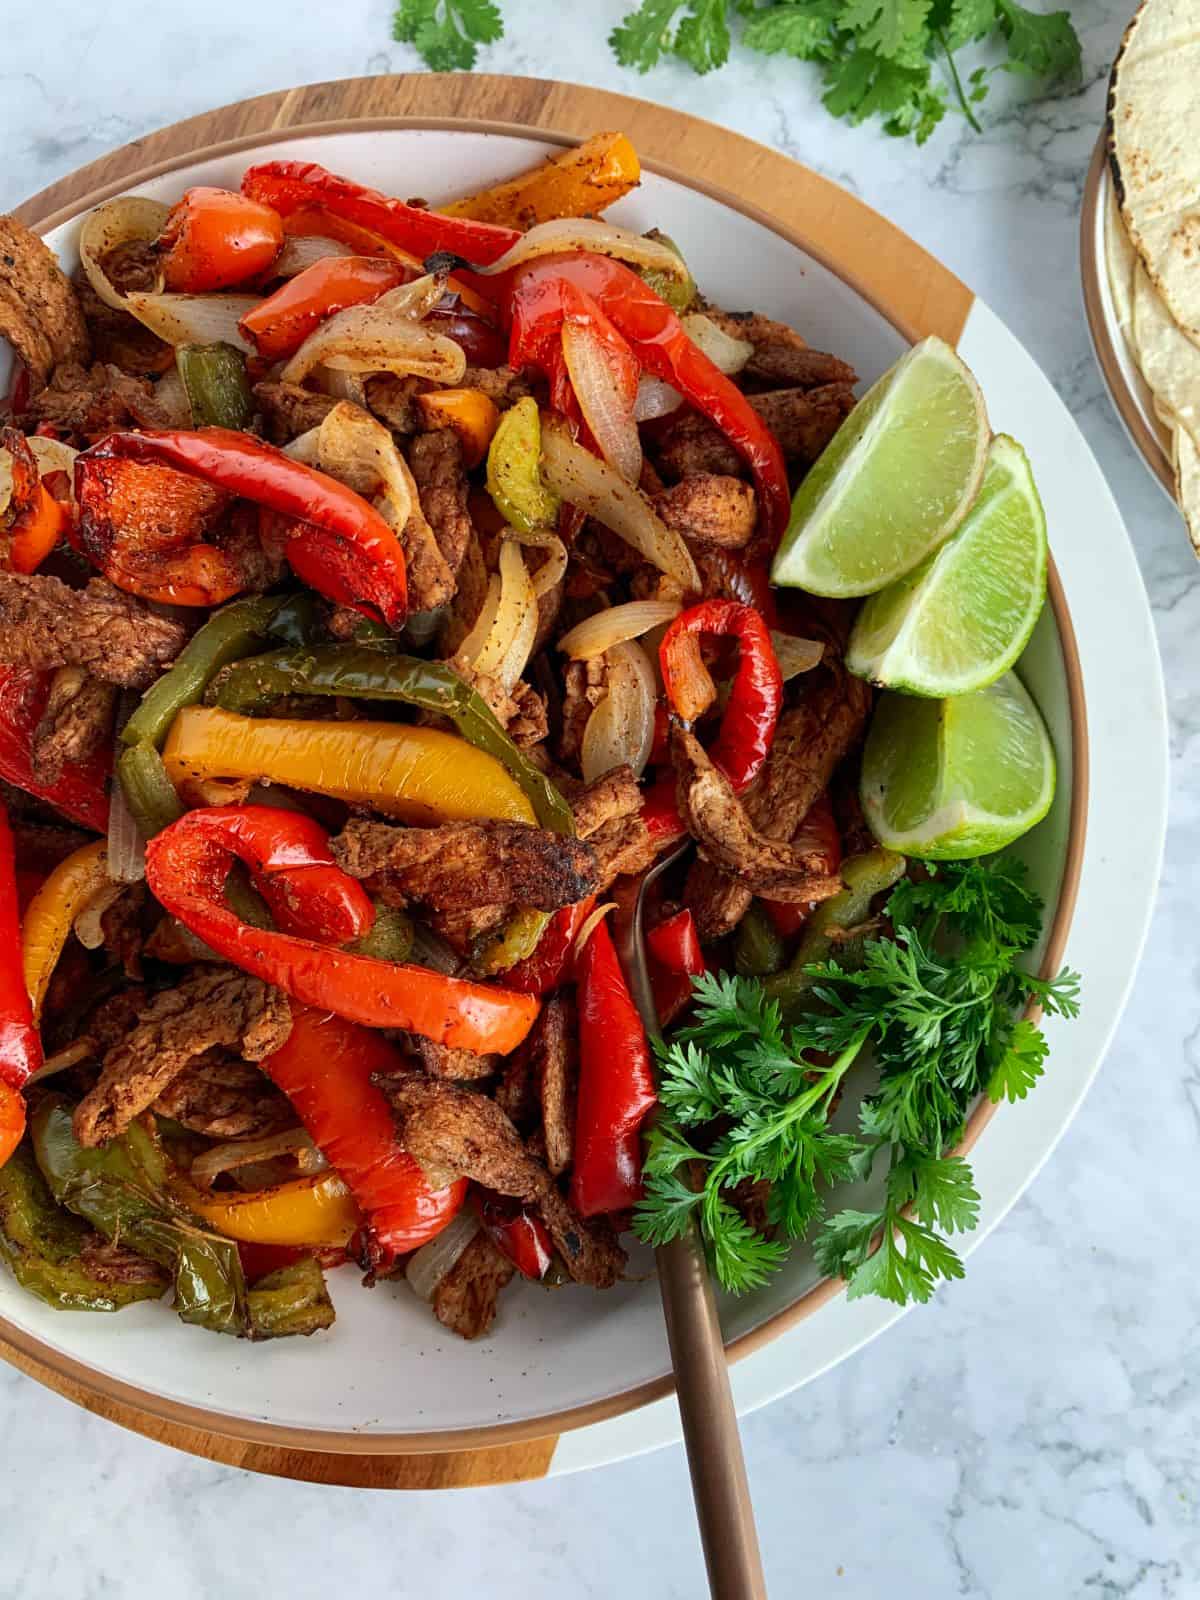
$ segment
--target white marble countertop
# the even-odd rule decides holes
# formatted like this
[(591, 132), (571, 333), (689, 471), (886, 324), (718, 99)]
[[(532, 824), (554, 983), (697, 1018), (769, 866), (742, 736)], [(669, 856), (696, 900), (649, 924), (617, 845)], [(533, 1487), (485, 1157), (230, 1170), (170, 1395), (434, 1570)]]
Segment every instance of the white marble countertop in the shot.
[[(1200, 1392), (1188, 1364), (1200, 1318), (1193, 1210), (1200, 1159), (1200, 918), (1200, 701), (1193, 686), (1200, 575), (1180, 523), (1125, 440), (1103, 394), (1083, 324), (1075, 246), (1082, 180), (1102, 114), (1106, 72), (1132, 0), (1075, 7), (1085, 49), (1085, 87), (1063, 99), (993, 110), (980, 138), (950, 119), (923, 150), (829, 120), (808, 67), (745, 57), (706, 81), (672, 65), (643, 80), (615, 66), (602, 41), (623, 0), (553, 10), (532, 0), (505, 0), (509, 36), (479, 63), (488, 70), (553, 76), (655, 97), (775, 145), (853, 189), (941, 257), (1007, 320), (1054, 380), (1103, 463), (1132, 533), (1155, 610), (1171, 698), (1174, 799), (1160, 903), (1131, 1005), (1090, 1100), (1027, 1196), (973, 1259), (966, 1278), (818, 1383), (746, 1420), (745, 1438), (772, 1593), (841, 1596), (1182, 1600), (1200, 1593)], [(263, 1592), (303, 1600), (353, 1587), (365, 1595), (695, 1597), (704, 1591), (682, 1450), (667, 1450), (598, 1472), (524, 1487), (405, 1497), (280, 1482), (198, 1462), (102, 1423), (0, 1366), (0, 1594), (8, 1600), (123, 1600), (167, 1592), (177, 1600), (258, 1600)], [(0, 209), (122, 141), (208, 107), (297, 82), (415, 68), (413, 52), (390, 42), (390, 0), (299, 6), (288, 0), (208, 0), (200, 7), (166, 7), (143, 0), (23, 6), (0, 61), (0, 128), (7, 157), (0, 180)]]

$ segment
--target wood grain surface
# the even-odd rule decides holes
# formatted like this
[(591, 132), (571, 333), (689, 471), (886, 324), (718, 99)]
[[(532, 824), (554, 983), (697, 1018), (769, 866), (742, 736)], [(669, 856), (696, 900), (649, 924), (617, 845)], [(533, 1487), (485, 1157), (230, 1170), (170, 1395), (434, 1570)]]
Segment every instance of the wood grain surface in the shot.
[[(199, 115), (143, 137), (77, 170), (15, 208), (19, 217), (43, 230), (157, 172), (195, 159), (215, 145), (248, 147), (287, 130), (331, 132), (334, 125), (444, 125), (469, 120), (581, 138), (599, 129), (620, 128), (631, 138), (647, 166), (725, 198), (768, 224), (774, 221), (856, 288), (911, 338), (936, 333), (955, 344), (974, 298), (964, 284), (908, 237), (856, 198), (777, 152), (705, 121), (637, 99), (584, 87), (517, 77), (425, 74), (371, 77), (318, 84), (265, 95)], [(45, 1385), (101, 1417), (200, 1457), (269, 1474), (355, 1487), (428, 1489), (524, 1481), (547, 1475), (557, 1442), (554, 1436), (462, 1449), (379, 1452), (364, 1441), (364, 1453), (258, 1442), (144, 1409), (136, 1392), (64, 1359), (13, 1329), (0, 1330), (0, 1356)], [(657, 1397), (670, 1387), (659, 1383), (602, 1409), (610, 1415)], [(731, 1355), (746, 1354), (794, 1320), (790, 1316), (740, 1342)], [(804, 1298), (809, 1312), (839, 1290), (829, 1282)]]

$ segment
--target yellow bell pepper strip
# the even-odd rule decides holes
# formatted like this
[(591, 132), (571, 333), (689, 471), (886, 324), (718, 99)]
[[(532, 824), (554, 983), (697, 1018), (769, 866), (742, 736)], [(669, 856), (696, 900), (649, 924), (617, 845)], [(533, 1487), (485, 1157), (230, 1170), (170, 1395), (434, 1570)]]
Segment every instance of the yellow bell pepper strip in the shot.
[(178, 1181), (171, 1186), (183, 1204), (217, 1233), (242, 1242), (267, 1245), (324, 1248), (345, 1246), (363, 1220), (344, 1180), (334, 1171), (287, 1182), (261, 1192), (204, 1192), (198, 1186)]
[(22, 953), (26, 986), (32, 1002), (35, 1021), (39, 1020), (49, 983), (75, 919), (97, 893), (108, 885), (106, 842), (98, 839), (71, 854), (51, 873), (28, 906), (22, 924)]
[(444, 215), (463, 217), (523, 230), (555, 218), (597, 215), (640, 184), (640, 162), (631, 141), (621, 132), (601, 132), (533, 169), (487, 189), (459, 199), (439, 208)]
[(533, 807), (496, 758), (441, 730), (392, 723), (317, 721), (245, 717), (216, 708), (189, 706), (175, 720), (163, 751), (167, 772), (177, 787), (188, 779), (231, 778), (267, 779), (287, 786), (370, 806), (379, 812), (416, 825), (492, 818), (525, 822), (535, 822)]
[(428, 430), (447, 428), (456, 433), (461, 443), (464, 466), (470, 471), (483, 460), (500, 421), (500, 413), (493, 400), (481, 389), (465, 387), (437, 390), (417, 396), (417, 404), (424, 427)]

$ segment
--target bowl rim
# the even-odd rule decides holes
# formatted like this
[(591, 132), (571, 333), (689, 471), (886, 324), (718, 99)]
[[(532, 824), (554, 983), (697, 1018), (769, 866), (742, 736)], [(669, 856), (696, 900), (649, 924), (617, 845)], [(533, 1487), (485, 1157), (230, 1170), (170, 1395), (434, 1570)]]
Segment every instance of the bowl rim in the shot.
[[(0, 1316), (0, 1356), (88, 1407), (140, 1429), (171, 1442), (175, 1429), (198, 1430), (224, 1442), (335, 1456), (436, 1455), (541, 1440), (623, 1415), (670, 1395), (676, 1387), (671, 1372), (580, 1405), (507, 1422), (430, 1432), (372, 1433), (293, 1426), (241, 1417), (172, 1399), (113, 1377), (53, 1347)], [(257, 131), (180, 153), (99, 186), (30, 224), (41, 235), (72, 221), (108, 198), (133, 191), (138, 185), (205, 161), (314, 137), (393, 131), (462, 132), (510, 137), (567, 148), (581, 142), (576, 134), (503, 119), (417, 115), (330, 119)], [(1085, 694), (1076, 635), (1062, 584), (1051, 554), (1047, 588), (1066, 677), (1071, 733), (1071, 790), (1066, 847), (1058, 895), (1039, 971), (1050, 977), (1061, 962), (1076, 903), (1086, 844), (1089, 785), (1089, 738)], [(867, 303), (910, 344), (917, 340), (915, 329), (825, 249), (760, 206), (660, 159), (646, 158), (640, 163), (646, 171), (707, 197), (766, 228), (821, 265)], [(726, 1361), (741, 1361), (787, 1332), (844, 1291), (843, 1279), (824, 1279), (751, 1330), (725, 1343)], [(971, 1113), (957, 1153), (970, 1153), (999, 1107), (985, 1098)], [(907, 242), (905, 231), (884, 218), (887, 228)]]
[(1175, 504), (1176, 488), (1170, 460), (1146, 419), (1125, 376), (1118, 352), (1119, 329), (1115, 331), (1105, 312), (1102, 277), (1108, 268), (1097, 240), (1102, 236), (1100, 210), (1105, 190), (1105, 178), (1112, 182), (1109, 166), (1109, 133), (1103, 129), (1098, 136), (1086, 177), (1081, 207), (1079, 243), (1081, 282), (1085, 316), (1093, 348), (1109, 398), (1131, 440), (1149, 470)]

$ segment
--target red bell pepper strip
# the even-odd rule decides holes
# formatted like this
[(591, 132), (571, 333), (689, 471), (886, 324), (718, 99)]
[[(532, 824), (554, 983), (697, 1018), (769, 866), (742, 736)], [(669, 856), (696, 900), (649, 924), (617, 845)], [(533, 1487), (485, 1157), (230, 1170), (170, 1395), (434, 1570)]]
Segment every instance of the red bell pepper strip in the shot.
[(375, 906), (361, 884), (338, 867), (329, 848), (327, 831), (316, 820), (302, 813), (261, 806), (251, 808), (251, 815), (242, 818), (237, 807), (222, 808), (238, 816), (232, 827), (245, 850), (242, 856), (279, 930), (338, 945), (363, 937), (374, 925)]
[(575, 904), (564, 907), (553, 913), (534, 951), (504, 974), (506, 986), (529, 995), (544, 996), (571, 979), (573, 969), (575, 940), (595, 903), (595, 896), (590, 896)]
[(44, 712), (52, 676), (27, 669), (0, 665), (0, 777), (26, 792), (53, 805), (72, 820), (99, 833), (107, 831), (109, 803), (106, 784), (111, 765), (112, 749), (104, 746), (81, 763), (66, 766), (60, 778), (53, 784), (42, 783), (33, 773), (31, 754), (33, 736)]
[[(838, 871), (842, 858), (841, 840), (829, 795), (827, 790), (813, 802), (794, 841), (811, 849), (819, 859), (819, 865), (814, 862), (814, 870), (832, 876)], [(799, 932), (811, 913), (812, 907), (803, 903), (787, 903), (763, 899), (763, 907), (776, 932), (783, 938), (790, 938)]]
[(449, 252), (478, 265), (492, 265), (522, 236), (516, 230), (466, 218), (448, 216), (393, 198), (334, 174), (318, 164), (293, 161), (273, 161), (249, 167), (242, 179), (242, 193), (276, 210), (285, 220), (296, 211), (317, 209), (371, 231), (423, 260), (434, 253)]
[(91, 478), (107, 464), (118, 460), (168, 468), (280, 513), (291, 522), (285, 554), (301, 580), (336, 602), (382, 618), (390, 628), (401, 626), (407, 610), (406, 564), (400, 542), (381, 515), (360, 496), (330, 476), (298, 462), (250, 435), (216, 427), (202, 429), (114, 433), (78, 457), (75, 470), (76, 496), (81, 509), (80, 539), (85, 553), (92, 554), (93, 528), (102, 533), (103, 500), (90, 485)]
[[(718, 735), (708, 754), (729, 780), (737, 793), (743, 793), (758, 774), (772, 746), (782, 705), (783, 680), (765, 621), (749, 606), (733, 601), (715, 599), (701, 602), (678, 615), (670, 624), (660, 646), (660, 664), (668, 702), (678, 711), (678, 694), (690, 660), (691, 643), (701, 634), (736, 638), (739, 646), (738, 664)], [(673, 779), (665, 778), (651, 788), (644, 803), (643, 818), (654, 833), (664, 839), (680, 835), (683, 830), (675, 804)]]
[(785, 462), (779, 443), (737, 387), (690, 339), (676, 314), (636, 273), (619, 261), (585, 252), (542, 257), (516, 269), (509, 304), (511, 323), (509, 363), (518, 368), (531, 363), (549, 372), (552, 346), (560, 335), (572, 288), (586, 291), (624, 337), (644, 369), (678, 389), (687, 401), (714, 423), (749, 464), (755, 478), (764, 525), (774, 541), (782, 535), (790, 514), (790, 497)]
[(599, 922), (577, 959), (580, 1062), (575, 1134), (575, 1151), (570, 1190), (571, 1205), (584, 1217), (626, 1210), (641, 1197), (641, 1127), (658, 1100), (646, 1034), (624, 979), (607, 925)]
[(370, 302), (403, 283), (408, 275), (397, 263), (384, 259), (362, 256), (331, 256), (320, 259), (293, 277), (241, 318), (238, 327), (254, 344), (260, 356), (272, 362), (291, 356), (326, 318), (347, 307)]
[[(218, 807), (191, 811), (158, 834), (147, 846), (147, 885), (162, 905), (222, 956), (307, 1005), (334, 1012), (367, 1027), (403, 1028), (476, 1053), (510, 1053), (527, 1035), (539, 1009), (536, 999), (500, 988), (451, 977), (414, 965), (394, 964), (332, 948), (293, 934), (253, 928), (239, 919), (224, 900), (224, 882), (234, 858), (243, 859), (259, 882), (291, 866), (286, 843), (297, 814), (270, 808)], [(307, 919), (309, 927), (326, 928), (345, 890), (339, 869), (330, 866), (306, 884), (292, 906), (297, 917)]]
[(158, 243), (165, 285), (171, 292), (204, 293), (227, 289), (265, 273), (277, 256), (283, 243), (283, 225), (278, 213), (240, 194), (214, 187), (202, 186), (187, 190), (169, 213)]
[(651, 955), (668, 971), (689, 976), (699, 976), (707, 970), (702, 952), (696, 924), (692, 912), (684, 908), (647, 931), (645, 935), (646, 944)]
[[(41, 1041), (33, 1020), (32, 1004), (25, 982), (20, 931), (20, 920), (14, 842), (6, 810), (0, 805), (0, 1086), (17, 1090), (42, 1063)], [(11, 1132), (17, 1121), (15, 1109), (0, 1094), (0, 1165), (12, 1149), (5, 1150), (6, 1125)], [(21, 1109), (20, 1120), (23, 1129), (25, 1115)]]
[(289, 1098), (308, 1133), (346, 1183), (367, 1222), (367, 1262), (375, 1270), (432, 1239), (461, 1208), (468, 1188), (465, 1179), (434, 1189), (415, 1160), (401, 1147), (388, 1101), (371, 1080), (374, 1074), (391, 1074), (404, 1070), (405, 1059), (381, 1034), (326, 1012), (292, 1005), (292, 1031), (283, 1046), (260, 1063), (264, 1071)]
[(471, 1199), (484, 1231), (497, 1247), (527, 1279), (539, 1281), (545, 1277), (553, 1258), (553, 1245), (547, 1229), (538, 1214), (514, 1198), (500, 1195), (488, 1190), (476, 1190)]

